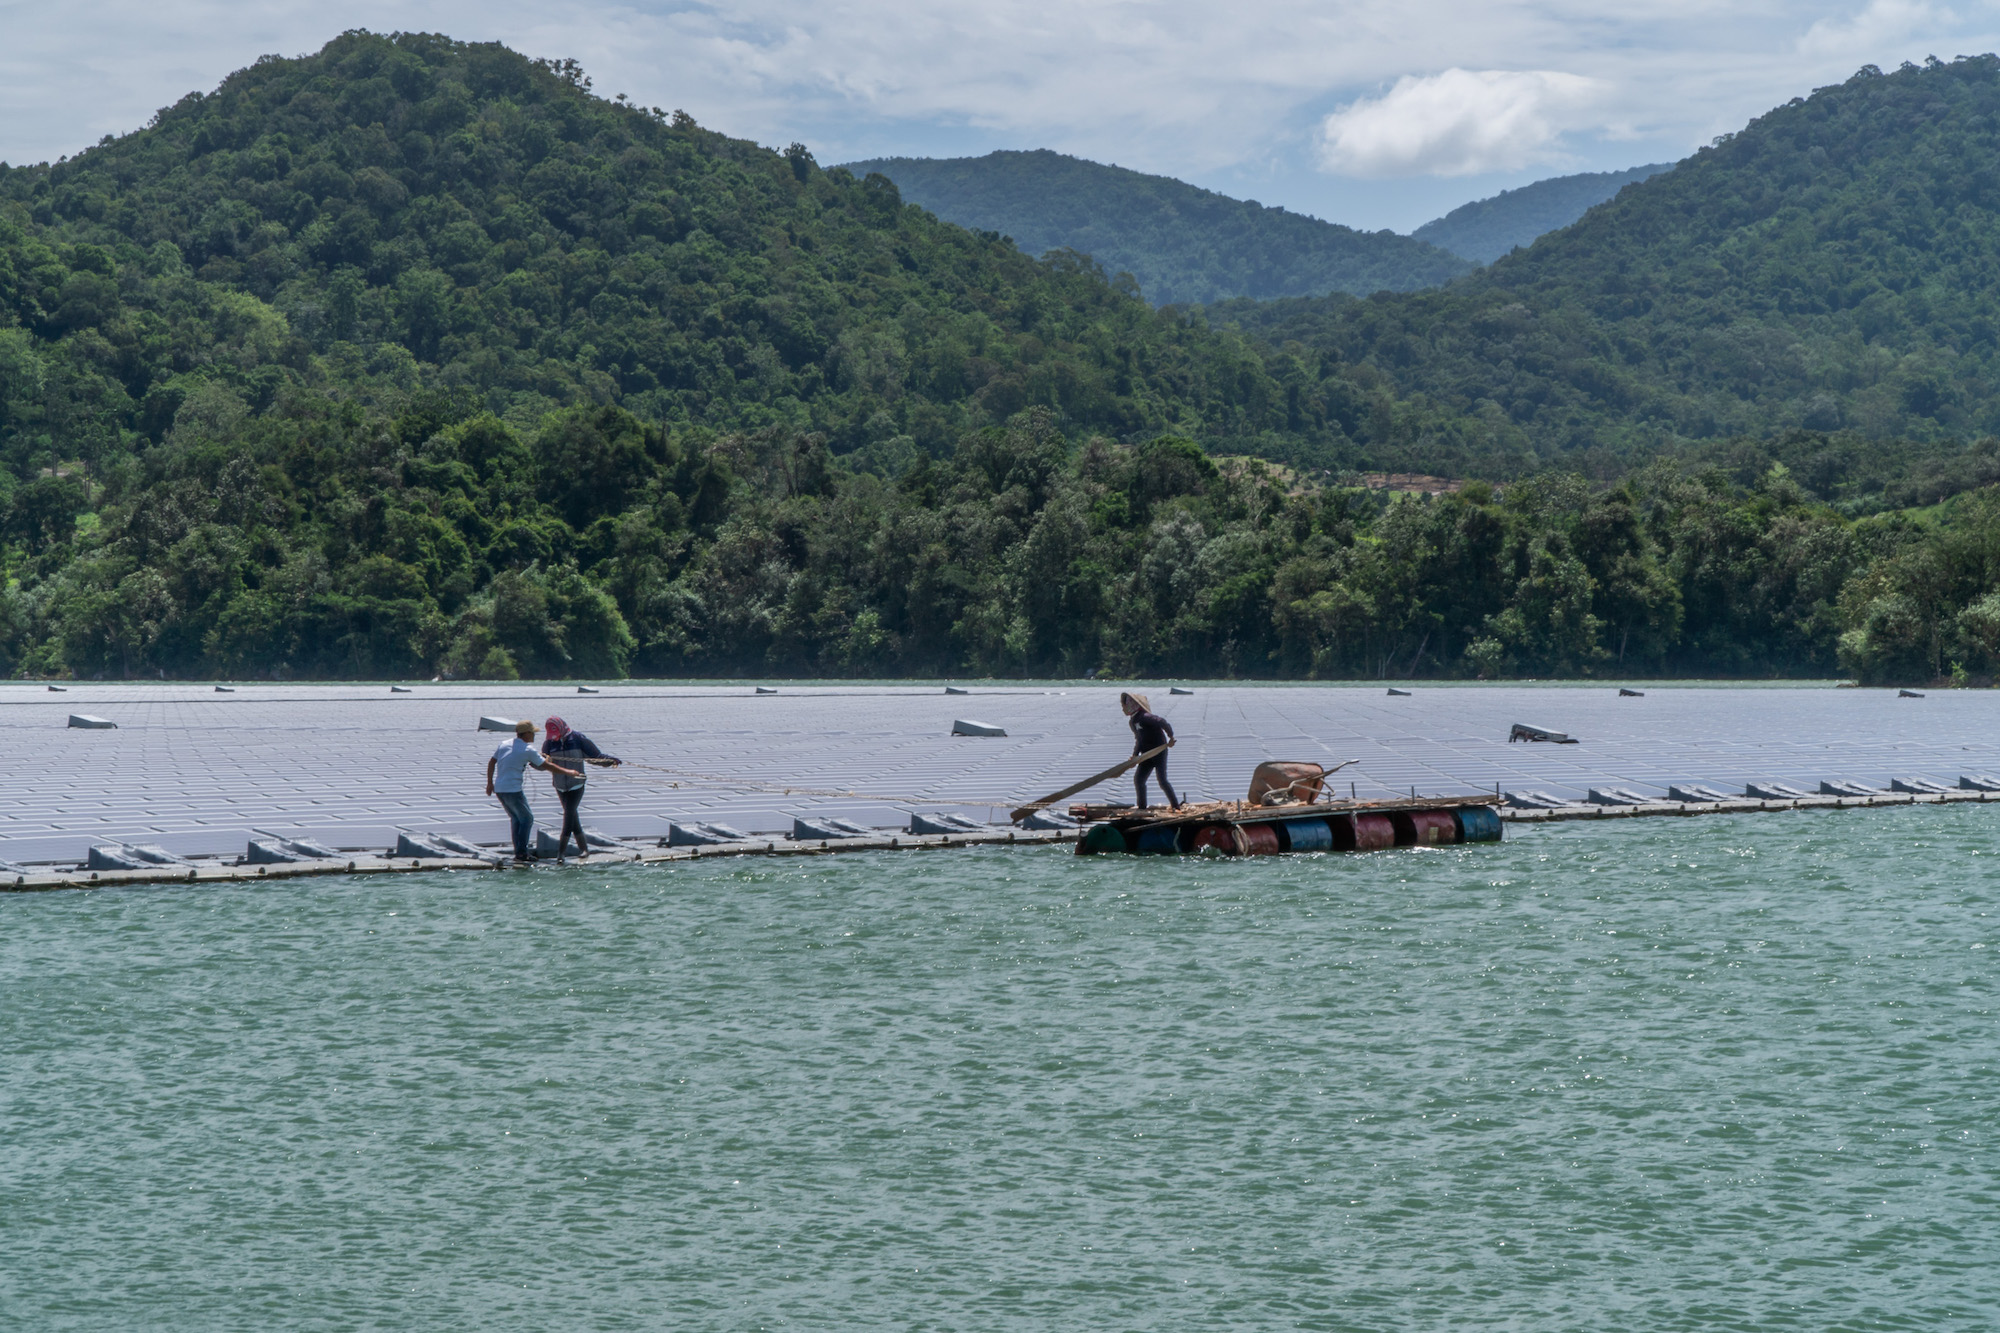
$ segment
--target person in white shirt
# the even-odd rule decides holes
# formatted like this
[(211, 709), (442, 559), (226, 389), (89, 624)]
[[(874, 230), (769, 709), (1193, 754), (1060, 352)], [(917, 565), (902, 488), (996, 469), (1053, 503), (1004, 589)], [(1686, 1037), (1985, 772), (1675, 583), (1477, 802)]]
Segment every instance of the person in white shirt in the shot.
[(515, 861), (531, 860), (529, 839), (535, 823), (524, 789), (524, 772), (528, 765), (573, 777), (577, 776), (575, 770), (544, 758), (532, 745), (537, 730), (531, 720), (522, 720), (516, 724), (514, 739), (498, 747), (488, 762), (486, 793), (497, 798), (510, 819)]

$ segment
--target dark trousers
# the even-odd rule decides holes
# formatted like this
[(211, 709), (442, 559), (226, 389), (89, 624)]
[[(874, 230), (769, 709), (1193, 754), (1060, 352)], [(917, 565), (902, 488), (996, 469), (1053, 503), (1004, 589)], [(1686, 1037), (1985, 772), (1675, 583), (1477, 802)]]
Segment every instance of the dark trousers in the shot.
[(529, 853), (529, 838), (534, 826), (534, 818), (524, 792), (511, 791), (494, 793), (509, 817), (515, 857), (526, 858)]
[(563, 813), (557, 856), (563, 856), (570, 836), (574, 835), (579, 855), (587, 854), (588, 850), (578, 816), (578, 811), (585, 789), (581, 786), (568, 790), (559, 790), (557, 794)]
[(1163, 753), (1140, 764), (1135, 771), (1134, 776), (1138, 807), (1144, 808), (1148, 806), (1147, 783), (1149, 774), (1156, 775), (1161, 789), (1172, 806), (1177, 807), (1182, 803), (1169, 782), (1166, 769), (1167, 755)]

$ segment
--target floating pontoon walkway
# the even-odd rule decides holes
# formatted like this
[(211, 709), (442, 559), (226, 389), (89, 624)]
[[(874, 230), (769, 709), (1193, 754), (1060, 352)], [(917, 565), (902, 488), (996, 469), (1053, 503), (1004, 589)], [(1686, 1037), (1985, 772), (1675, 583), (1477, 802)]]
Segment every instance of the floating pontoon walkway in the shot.
[[(509, 861), (471, 858), (400, 858), (376, 855), (354, 855), (334, 859), (255, 866), (222, 861), (136, 870), (96, 871), (80, 869), (0, 876), (0, 891), (26, 892), (150, 883), (206, 883), (320, 876), (451, 871), (490, 873), (522, 868)], [(583, 869), (617, 863), (650, 864), (748, 856), (814, 856), (837, 852), (904, 850), (938, 850), (963, 847), (1072, 842), (1080, 835), (1076, 830), (998, 830), (946, 835), (885, 834), (881, 836), (822, 841), (763, 839), (715, 845), (597, 853), (573, 864)]]
[[(0, 876), (0, 892), (28, 892), (148, 883), (205, 883), (317, 876), (452, 871), (490, 872), (515, 868), (510, 862), (465, 858), (403, 858), (357, 855), (335, 859), (274, 865), (242, 865), (222, 861), (130, 871), (90, 871), (83, 868)], [(943, 849), (988, 846), (1075, 843), (1087, 830), (996, 830), (940, 835), (888, 834), (832, 840), (756, 839), (704, 846), (596, 854), (578, 867), (625, 863), (651, 864), (749, 856), (812, 856), (843, 852)], [(1497, 809), (1503, 822), (1531, 824), (1561, 821), (1866, 808), (1870, 807), (2000, 802), (2000, 792), (1958, 791), (1944, 793), (1893, 794), (1865, 797), (1808, 796), (1789, 800), (1735, 800), (1693, 803), (1658, 802), (1639, 805), (1574, 805), (1543, 809)], [(1269, 821), (1294, 820), (1320, 812), (1354, 812), (1355, 806), (1340, 802), (1341, 807), (1292, 807), (1270, 813)], [(1436, 802), (1382, 802), (1382, 809), (1435, 808)], [(1161, 828), (1198, 821), (1161, 820)]]
[[(479, 719), (562, 716), (616, 753), (653, 766), (593, 773), (584, 823), (648, 848), (674, 823), (723, 823), (750, 836), (699, 855), (818, 851), (784, 841), (799, 819), (846, 821), (883, 832), (826, 844), (827, 851), (922, 844), (904, 833), (914, 817), (955, 814), (995, 832), (951, 837), (952, 847), (1008, 838), (1007, 811), (1129, 754), (1131, 739), (1115, 700), (1122, 684), (964, 682), (923, 684), (805, 684), (744, 682), (695, 685), (661, 682), (531, 684), (435, 683), (328, 685), (68, 682), (61, 693), (36, 682), (0, 683), (0, 717), (25, 760), (0, 801), (0, 864), (0, 886), (92, 882), (74, 867), (92, 846), (125, 842), (196, 861), (195, 879), (259, 875), (230, 865), (260, 829), (341, 850), (340, 873), (408, 868), (381, 855), (405, 831), (503, 846), (507, 822), (483, 789), (484, 761), (500, 736), (476, 730)], [(1905, 699), (1892, 690), (1644, 685), (1644, 697), (1620, 697), (1616, 682), (1583, 686), (1408, 686), (1411, 694), (1385, 695), (1382, 685), (1257, 685), (1139, 682), (1181, 736), (1168, 767), (1189, 800), (1238, 799), (1250, 770), (1267, 758), (1355, 764), (1331, 778), (1326, 795), (1360, 801), (1541, 792), (1543, 809), (1502, 809), (1509, 822), (1916, 804), (1967, 776), (2000, 774), (2000, 690), (1940, 690)], [(1579, 744), (1508, 743), (1517, 721), (1567, 734)], [(952, 737), (953, 722), (971, 716), (998, 726), (1006, 737)], [(1127, 779), (1080, 793), (1083, 801), (1130, 800)], [(1728, 799), (1668, 803), (1669, 791), (1699, 788)], [(182, 866), (120, 873), (129, 878), (187, 877)], [(68, 728), (71, 714), (104, 718), (114, 729)], [(539, 782), (532, 798), (545, 822), (557, 808)], [(1789, 799), (1740, 799), (1747, 786)], [(1917, 793), (1866, 794), (1901, 781)], [(1864, 794), (1819, 796), (1822, 782)], [(271, 865), (261, 877), (300, 872)]]
[(1617, 805), (1577, 804), (1538, 809), (1504, 808), (1499, 812), (1503, 821), (1533, 823), (1558, 821), (1615, 819), (1656, 816), (1687, 816), (1809, 810), (1828, 810), (1935, 804), (2000, 802), (2000, 791), (1960, 790), (1937, 793), (1886, 793), (1864, 796), (1809, 795), (1784, 799), (1742, 798), (1708, 802), (1649, 802)]

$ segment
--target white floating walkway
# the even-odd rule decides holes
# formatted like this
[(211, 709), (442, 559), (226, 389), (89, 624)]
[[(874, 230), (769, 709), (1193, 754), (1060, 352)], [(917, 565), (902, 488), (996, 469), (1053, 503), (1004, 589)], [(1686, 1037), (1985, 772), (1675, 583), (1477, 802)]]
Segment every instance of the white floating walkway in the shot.
[[(881, 830), (904, 829), (912, 811), (948, 811), (1003, 825), (1009, 808), (1129, 754), (1131, 740), (1115, 701), (1120, 688), (1142, 689), (1180, 733), (1169, 771), (1185, 798), (1240, 797), (1254, 764), (1266, 758), (1359, 762), (1336, 777), (1362, 797), (1529, 789), (1581, 804), (1590, 788), (1621, 788), (1661, 801), (1669, 785), (1694, 783), (1735, 794), (1747, 783), (1783, 783), (1811, 792), (1824, 780), (1883, 787), (1900, 778), (1955, 785), (1960, 775), (2000, 772), (2000, 691), (1936, 691), (1912, 700), (1885, 689), (1644, 686), (1645, 698), (1619, 698), (1616, 686), (1413, 686), (1411, 696), (1388, 696), (1383, 686), (1194, 686), (1193, 695), (1170, 696), (1167, 685), (971, 685), (972, 701), (936, 685), (787, 685), (760, 696), (754, 684), (605, 683), (594, 696), (564, 685), (422, 684), (392, 695), (387, 685), (239, 685), (227, 695), (201, 684), (75, 684), (59, 695), (34, 682), (0, 685), (0, 714), (25, 758), (0, 809), (0, 859), (33, 866), (80, 862), (93, 841), (150, 843), (185, 856), (240, 856), (254, 829), (310, 838), (378, 862), (398, 830), (452, 832), (488, 845), (507, 842), (507, 822), (483, 790), (485, 760), (502, 736), (476, 731), (480, 718), (563, 716), (610, 752), (653, 767), (592, 771), (585, 825), (650, 844), (674, 821), (721, 822), (771, 841), (802, 814), (841, 817)], [(1506, 742), (1515, 721), (1580, 737), (1577, 746)], [(1006, 737), (952, 737), (951, 722), (975, 711)], [(68, 729), (67, 718), (80, 710), (115, 721), (116, 730)], [(557, 805), (538, 775), (530, 789), (539, 816), (552, 822)], [(1129, 800), (1129, 780), (1119, 779), (1075, 799)], [(1598, 810), (1593, 818), (1654, 811), (1631, 806)], [(1907, 802), (1898, 797), (1842, 799), (1839, 804)]]

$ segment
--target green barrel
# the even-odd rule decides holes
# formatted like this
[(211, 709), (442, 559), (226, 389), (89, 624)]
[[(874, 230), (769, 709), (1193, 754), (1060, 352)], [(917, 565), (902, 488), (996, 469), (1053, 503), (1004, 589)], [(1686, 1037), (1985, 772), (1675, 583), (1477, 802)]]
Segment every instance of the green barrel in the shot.
[(1078, 843), (1079, 854), (1088, 854), (1106, 852), (1125, 853), (1128, 849), (1124, 835), (1118, 828), (1106, 823), (1092, 824)]

